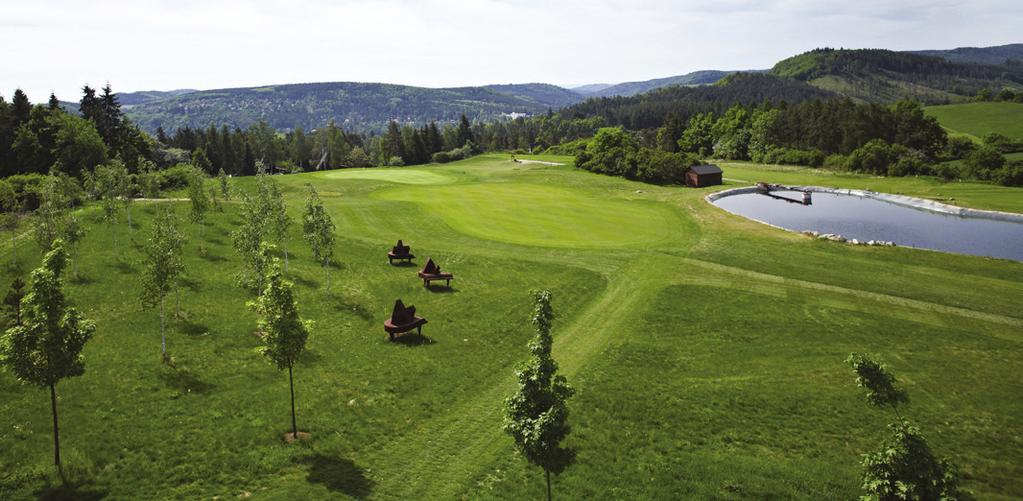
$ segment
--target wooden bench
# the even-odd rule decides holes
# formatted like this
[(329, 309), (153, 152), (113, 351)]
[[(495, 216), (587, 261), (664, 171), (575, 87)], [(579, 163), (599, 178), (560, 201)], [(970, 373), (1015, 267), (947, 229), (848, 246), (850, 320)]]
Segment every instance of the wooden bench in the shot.
[(422, 325), (427, 323), (426, 319), (415, 315), (415, 306), (405, 307), (399, 298), (395, 303), (391, 317), (384, 324), (384, 329), (388, 334), (391, 341), (395, 340), (395, 335), (417, 330), (417, 334), (421, 336)]
[(446, 287), (450, 287), (450, 281), (454, 278), (452, 274), (442, 272), (439, 266), (429, 257), (427, 262), (423, 269), (417, 274), (423, 281), (425, 287), (429, 287), (431, 281), (438, 280), (444, 280), (446, 283)]
[(405, 261), (410, 263), (416, 257), (410, 253), (410, 247), (403, 244), (402, 240), (398, 240), (397, 244), (392, 249), (387, 255), (388, 256), (389, 264), (393, 264), (393, 260)]

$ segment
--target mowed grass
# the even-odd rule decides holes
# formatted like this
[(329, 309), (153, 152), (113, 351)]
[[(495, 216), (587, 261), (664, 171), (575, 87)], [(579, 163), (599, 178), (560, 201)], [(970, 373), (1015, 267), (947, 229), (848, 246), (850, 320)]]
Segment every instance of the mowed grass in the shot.
[(451, 181), (451, 178), (437, 173), (419, 169), (405, 168), (373, 168), (371, 169), (349, 169), (333, 171), (325, 174), (324, 177), (331, 179), (354, 179), (377, 180), (405, 184), (442, 184)]
[[(854, 247), (810, 240), (720, 211), (702, 199), (711, 190), (646, 185), (556, 166), (514, 164), (507, 156), (487, 155), (459, 163), (415, 169), (452, 180), (444, 185), (399, 184), (387, 178), (405, 171), (382, 168), (378, 177), (337, 178), (330, 172), (278, 177), (294, 217), (300, 214), (307, 182), (315, 184), (337, 225), (339, 238), (331, 291), (295, 227), (288, 244), (300, 313), (315, 321), (308, 354), (295, 369), (299, 427), (311, 433), (310, 441), (288, 446), (280, 438), (289, 425), (287, 378), (256, 353), (255, 315), (244, 306), (253, 294), (234, 285), (240, 263), (227, 234), (238, 223), (234, 201), (206, 227), (208, 254), (200, 258), (191, 226), (181, 318), (170, 322), (169, 345), (176, 367), (159, 364), (159, 317), (137, 306), (140, 246), (156, 204), (136, 204), (134, 242), (119, 228), (117, 248), (94, 208), (83, 213), (90, 232), (76, 254), (79, 277), (67, 284), (72, 298), (99, 326), (86, 351), (87, 373), (60, 384), (62, 439), (74, 483), (62, 488), (52, 475), (49, 404), (44, 390), (19, 385), (7, 371), (0, 371), (0, 499), (47, 497), (141, 499), (253, 498), (258, 499), (521, 499), (542, 497), (542, 473), (516, 456), (501, 426), (501, 402), (514, 390), (514, 365), (527, 357), (529, 288), (552, 287), (556, 311), (554, 356), (578, 393), (569, 403), (578, 462), (555, 480), (555, 495), (564, 498), (765, 498), (848, 499), (859, 493), (859, 454), (878, 446), (890, 416), (868, 408), (843, 361), (850, 350), (879, 353), (902, 379), (912, 400), (904, 413), (921, 426), (938, 454), (951, 456), (963, 469), (966, 488), (985, 499), (1014, 499), (1023, 489), (1023, 412), (1021, 370), (1023, 263), (898, 248)], [(725, 177), (779, 182), (864, 187), (928, 196), (935, 188), (925, 179), (888, 180), (726, 163)], [(422, 288), (413, 267), (389, 266), (384, 255), (398, 237), (411, 245), (420, 265), (428, 255), (457, 275), (451, 290)], [(399, 296), (429, 319), (423, 341), (388, 343), (380, 325)], [(1019, 190), (977, 184), (967, 199), (976, 207), (1023, 211)], [(34, 264), (40, 256), (27, 238), (18, 252)], [(238, 189), (251, 189), (251, 179), (236, 179)]]
[(1011, 138), (1023, 139), (1023, 103), (997, 102), (977, 102), (972, 103), (932, 106), (925, 108), (925, 113), (936, 118), (943, 127), (954, 133), (967, 135), (975, 139), (979, 139), (988, 134), (993, 132), (1001, 134)]

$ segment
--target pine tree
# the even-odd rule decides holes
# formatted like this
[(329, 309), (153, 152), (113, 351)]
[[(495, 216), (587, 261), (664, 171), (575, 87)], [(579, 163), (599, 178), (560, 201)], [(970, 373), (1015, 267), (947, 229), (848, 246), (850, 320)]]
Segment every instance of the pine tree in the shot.
[(26, 94), (20, 89), (16, 89), (12, 97), (11, 110), (11, 129), (16, 130), (21, 124), (26, 123), (30, 120), (32, 106)]
[[(263, 345), (260, 351), (280, 369), (288, 368), (291, 399), (292, 439), (298, 439), (293, 371), (294, 364), (305, 348), (312, 322), (302, 320), (298, 313), (296, 301), (293, 296), (292, 283), (284, 279), (281, 270), (279, 259), (272, 257), (265, 280), (266, 286), (261, 292), (257, 300), (248, 304), (260, 315), (259, 327), (262, 335)], [(272, 255), (273, 246), (264, 243), (263, 255)]]
[(513, 437), (517, 450), (531, 463), (545, 470), (548, 501), (551, 499), (551, 473), (559, 474), (574, 461), (575, 451), (561, 447), (560, 443), (570, 432), (570, 427), (567, 423), (568, 413), (566, 402), (574, 393), (564, 377), (556, 374), (558, 367), (551, 354), (552, 345), (551, 326), (554, 317), (551, 301), (552, 294), (548, 289), (531, 292), (534, 302), (534, 308), (531, 321), (537, 333), (529, 345), (533, 358), (516, 371), (519, 387), (516, 393), (505, 401), (505, 419), (504, 430)]
[(475, 141), (470, 124), (464, 112), (460, 117), (457, 132), (457, 147), (464, 147), (469, 142), (473, 142)]
[(305, 212), (303, 216), (303, 233), (312, 250), (315, 259), (322, 263), (326, 278), (326, 288), (330, 289), (330, 277), (328, 266), (333, 255), (335, 240), (335, 226), (313, 186), (308, 185), (310, 191), (307, 200)]
[(50, 112), (56, 111), (63, 111), (59, 101), (55, 95), (52, 91), (48, 101), (47, 107)]
[(50, 389), (54, 444), (54, 463), (63, 474), (61, 466), (56, 386), (61, 379), (83, 375), (85, 367), (81, 351), (95, 330), (95, 325), (69, 303), (64, 293), (61, 274), (69, 261), (62, 241), (58, 239), (43, 259), (42, 265), (31, 273), (28, 292), (21, 302), (23, 325), (17, 325), (7, 330), (0, 344), (0, 357), (20, 381)]
[(178, 229), (178, 218), (170, 205), (161, 207), (153, 222), (152, 233), (146, 244), (145, 253), (144, 270), (141, 280), (142, 289), (140, 298), (144, 308), (151, 308), (159, 304), (160, 310), (161, 356), (166, 363), (169, 359), (166, 347), (165, 324), (165, 299), (171, 288), (176, 286), (179, 277), (184, 270), (182, 256), (184, 237)]

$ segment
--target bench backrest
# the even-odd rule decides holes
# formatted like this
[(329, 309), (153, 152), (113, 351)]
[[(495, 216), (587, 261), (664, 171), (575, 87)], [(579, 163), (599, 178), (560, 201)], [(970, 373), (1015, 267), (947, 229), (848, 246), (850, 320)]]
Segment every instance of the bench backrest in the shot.
[(406, 307), (399, 298), (395, 303), (391, 318), (392, 322), (396, 324), (402, 324), (410, 322), (415, 318), (415, 306)]
[(441, 271), (439, 267), (430, 257), (427, 262), (422, 271), (423, 273), (430, 274), (439, 274)]
[(404, 245), (402, 240), (398, 240), (397, 244), (392, 248), (392, 252), (397, 255), (404, 255), (409, 253), (410, 247)]

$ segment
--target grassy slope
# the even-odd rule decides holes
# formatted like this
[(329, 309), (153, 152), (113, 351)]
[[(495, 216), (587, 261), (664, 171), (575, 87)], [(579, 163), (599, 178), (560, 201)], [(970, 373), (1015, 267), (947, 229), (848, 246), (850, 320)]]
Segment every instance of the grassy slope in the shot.
[[(542, 285), (555, 288), (557, 314), (555, 356), (579, 392), (571, 404), (578, 463), (556, 480), (556, 491), (575, 497), (663, 498), (680, 496), (850, 498), (858, 491), (858, 454), (877, 445), (886, 416), (865, 407), (842, 360), (852, 349), (881, 353), (904, 379), (914, 402), (906, 412), (923, 426), (938, 453), (954, 455), (967, 474), (967, 487), (988, 498), (1007, 498), (1023, 490), (1019, 437), (1005, 432), (1023, 426), (1018, 381), (1023, 324), (1017, 303), (1023, 288), (1023, 263), (906, 249), (852, 247), (808, 240), (716, 210), (701, 199), (707, 191), (649, 186), (557, 167), (511, 163), (496, 155), (453, 164), (416, 169), (336, 172), (280, 177), (297, 216), (304, 182), (315, 182), (338, 224), (339, 241), (333, 293), (322, 292), (323, 276), (294, 230), (290, 244), (300, 310), (315, 322), (310, 354), (296, 370), (300, 427), (312, 431), (313, 441), (298, 447), (282, 445), (278, 435), (287, 427), (287, 380), (255, 353), (254, 317), (242, 304), (248, 296), (232, 284), (238, 262), (226, 233), (236, 222), (233, 205), (211, 222), (208, 257), (199, 259), (190, 243), (189, 278), (182, 300), (187, 319), (173, 323), (170, 344), (178, 369), (160, 369), (157, 315), (137, 309), (137, 247), (118, 257), (103, 226), (95, 225), (80, 251), (82, 279), (71, 285), (72, 296), (99, 324), (98, 336), (87, 348), (87, 374), (60, 385), (64, 441), (74, 465), (89, 464), (78, 494), (105, 493), (117, 498), (193, 498), (250, 494), (263, 499), (346, 497), (449, 499), (454, 497), (519, 499), (540, 496), (541, 476), (513, 455), (509, 439), (500, 431), (500, 401), (513, 390), (512, 365), (526, 356), (526, 289)], [(16, 385), (8, 372), (0, 372), (0, 410), (12, 423), (0, 429), (0, 498), (18, 498), (46, 492), (49, 411), (44, 392)], [(933, 196), (941, 185), (922, 179), (887, 180), (727, 164), (726, 177), (862, 187)], [(552, 242), (513, 223), (475, 230), (479, 215), (508, 209), (560, 234), (606, 219), (633, 245), (566, 247), (575, 237)], [(431, 255), (457, 275), (453, 293), (425, 291), (406, 267), (388, 267), (381, 257), (396, 238), (404, 238), (421, 259)], [(413, 303), (431, 320), (424, 331), (434, 343), (413, 346), (387, 343), (379, 326), (396, 296)], [(1023, 211), (1021, 190), (966, 184), (953, 195), (972, 206)], [(546, 207), (548, 214), (530, 211), (537, 194), (554, 188), (589, 210), (607, 203), (638, 211), (611, 214)], [(485, 185), (501, 196), (473, 198), (463, 211), (446, 210), (444, 200), (456, 200), (459, 186), (474, 194)], [(146, 227), (151, 209), (137, 207), (135, 220)], [(672, 226), (661, 239), (650, 237), (665, 221)]]
[(1019, 103), (991, 102), (977, 102), (971, 103), (925, 107), (926, 114), (934, 117), (947, 129), (952, 132), (978, 139), (991, 132), (996, 132), (1012, 138), (1023, 139), (1023, 104)]

